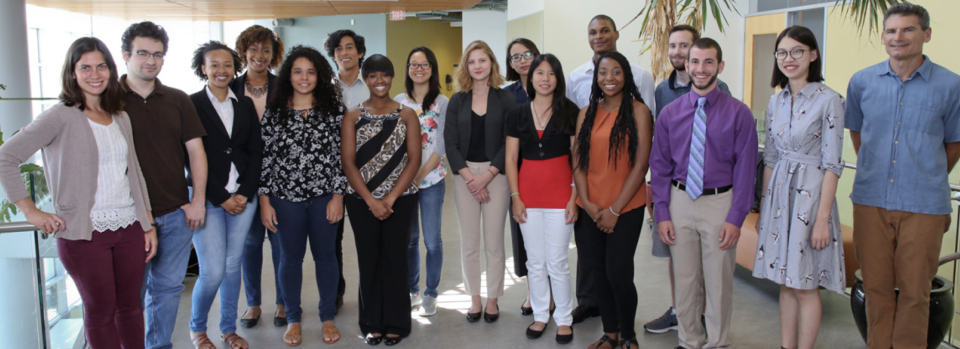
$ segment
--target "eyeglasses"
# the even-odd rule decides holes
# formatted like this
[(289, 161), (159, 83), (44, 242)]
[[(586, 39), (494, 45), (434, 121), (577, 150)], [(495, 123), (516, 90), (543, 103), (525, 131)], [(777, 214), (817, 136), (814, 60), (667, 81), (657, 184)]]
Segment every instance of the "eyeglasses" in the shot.
[(147, 59), (151, 56), (157, 60), (163, 60), (165, 56), (165, 54), (161, 52), (150, 53), (150, 52), (143, 50), (139, 50), (135, 52), (137, 56), (141, 58), (142, 59)]
[(423, 70), (427, 70), (431, 68), (431, 67), (430, 63), (408, 63), (407, 66), (410, 70), (415, 70), (419, 68)]
[(533, 53), (529, 51), (521, 54), (515, 54), (511, 56), (510, 57), (511, 61), (514, 62), (520, 62), (522, 58), (523, 59), (530, 60), (535, 56)]
[[(806, 50), (805, 49), (797, 48), (789, 51), (789, 56), (794, 59), (798, 59), (802, 58)], [(779, 50), (774, 53), (777, 60), (785, 60), (788, 55), (788, 50)]]

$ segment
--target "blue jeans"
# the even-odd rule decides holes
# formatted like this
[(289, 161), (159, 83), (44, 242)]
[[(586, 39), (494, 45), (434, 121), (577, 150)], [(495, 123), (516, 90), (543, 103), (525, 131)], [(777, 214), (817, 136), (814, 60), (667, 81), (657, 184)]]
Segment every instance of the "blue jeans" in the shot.
[(280, 305), (284, 304), (281, 292), (280, 284), (279, 271), (281, 252), (279, 238), (277, 234), (268, 232), (265, 228), (260, 217), (260, 207), (258, 206), (255, 212), (249, 232), (245, 241), (242, 263), (242, 276), (246, 295), (247, 305), (250, 307), (261, 305), (261, 279), (263, 260), (263, 250), (265, 234), (270, 243), (272, 262), (275, 279), (275, 283), (276, 297), (275, 304)]
[(438, 289), (443, 263), (443, 250), (441, 232), (441, 220), (445, 191), (445, 180), (441, 181), (427, 188), (419, 189), (419, 196), (418, 201), (419, 205), (420, 219), (417, 218), (418, 207), (414, 206), (411, 222), (410, 238), (407, 257), (408, 263), (409, 289), (410, 293), (418, 293), (420, 277), (420, 254), (419, 241), (421, 219), (425, 246), (427, 250), (426, 264), (427, 274), (425, 296), (438, 297)]
[(186, 224), (185, 212), (181, 209), (177, 210), (155, 218), (158, 228), (158, 246), (156, 255), (146, 265), (143, 290), (142, 290), (146, 323), (145, 347), (149, 349), (172, 348), (171, 338), (174, 331), (182, 291), (186, 288), (183, 284), (191, 249), (191, 239), (194, 233)]
[(193, 242), (199, 261), (200, 273), (193, 289), (190, 328), (193, 332), (206, 332), (208, 314), (218, 291), (220, 292), (220, 320), (219, 327), (222, 334), (236, 333), (236, 323), (241, 277), (240, 269), (244, 246), (256, 209), (256, 201), (249, 201), (244, 210), (236, 215), (231, 215), (222, 208), (207, 201), (205, 224), (194, 231)]
[(277, 226), (281, 249), (280, 270), (279, 277), (288, 323), (300, 323), (302, 318), (301, 291), (303, 281), (302, 266), (308, 242), (316, 265), (316, 280), (321, 299), (319, 307), (321, 321), (333, 320), (335, 312), (335, 300), (337, 293), (339, 275), (335, 252), (337, 224), (330, 224), (326, 218), (326, 207), (332, 198), (332, 194), (313, 198), (303, 202), (290, 202), (270, 195), (270, 202), (276, 212)]

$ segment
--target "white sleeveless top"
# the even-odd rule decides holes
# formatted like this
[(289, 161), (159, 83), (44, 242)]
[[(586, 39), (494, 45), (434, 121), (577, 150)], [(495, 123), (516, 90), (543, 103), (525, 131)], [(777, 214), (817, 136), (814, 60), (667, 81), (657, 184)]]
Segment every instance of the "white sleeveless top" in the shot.
[(124, 228), (136, 222), (136, 211), (127, 176), (127, 157), (129, 149), (117, 123), (113, 122), (109, 125), (102, 125), (88, 119), (97, 144), (99, 159), (99, 166), (95, 202), (90, 214), (94, 231), (102, 232)]

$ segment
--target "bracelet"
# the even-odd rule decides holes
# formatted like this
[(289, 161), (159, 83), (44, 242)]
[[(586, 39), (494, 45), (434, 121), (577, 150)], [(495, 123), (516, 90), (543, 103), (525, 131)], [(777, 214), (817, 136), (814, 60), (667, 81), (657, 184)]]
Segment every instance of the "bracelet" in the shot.
[(615, 212), (612, 209), (612, 205), (610, 208), (609, 206), (609, 210), (614, 216), (618, 217), (622, 215)]
[(493, 170), (488, 168), (488, 171), (486, 172), (489, 172), (495, 176), (498, 175), (492, 171)]
[(343, 203), (342, 199), (338, 199), (338, 198), (334, 196), (333, 198), (332, 196), (332, 199), (338, 202)]
[(576, 187), (575, 183), (571, 183), (570, 186), (571, 187)]
[(513, 194), (512, 192), (510, 196), (512, 197), (520, 194), (518, 193), (520, 192), (514, 192)]

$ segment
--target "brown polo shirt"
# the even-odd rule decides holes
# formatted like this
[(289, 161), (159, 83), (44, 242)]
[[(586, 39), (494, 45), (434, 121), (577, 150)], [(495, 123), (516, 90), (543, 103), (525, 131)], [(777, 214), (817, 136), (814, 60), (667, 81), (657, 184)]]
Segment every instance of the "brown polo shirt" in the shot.
[(125, 110), (130, 117), (136, 150), (146, 183), (154, 216), (158, 217), (174, 211), (189, 202), (188, 185), (185, 174), (186, 158), (185, 142), (202, 137), (206, 135), (195, 108), (188, 95), (180, 90), (162, 85), (158, 78), (155, 82), (155, 88), (145, 99), (129, 88), (126, 81), (127, 76), (123, 75), (119, 80), (124, 92)]

